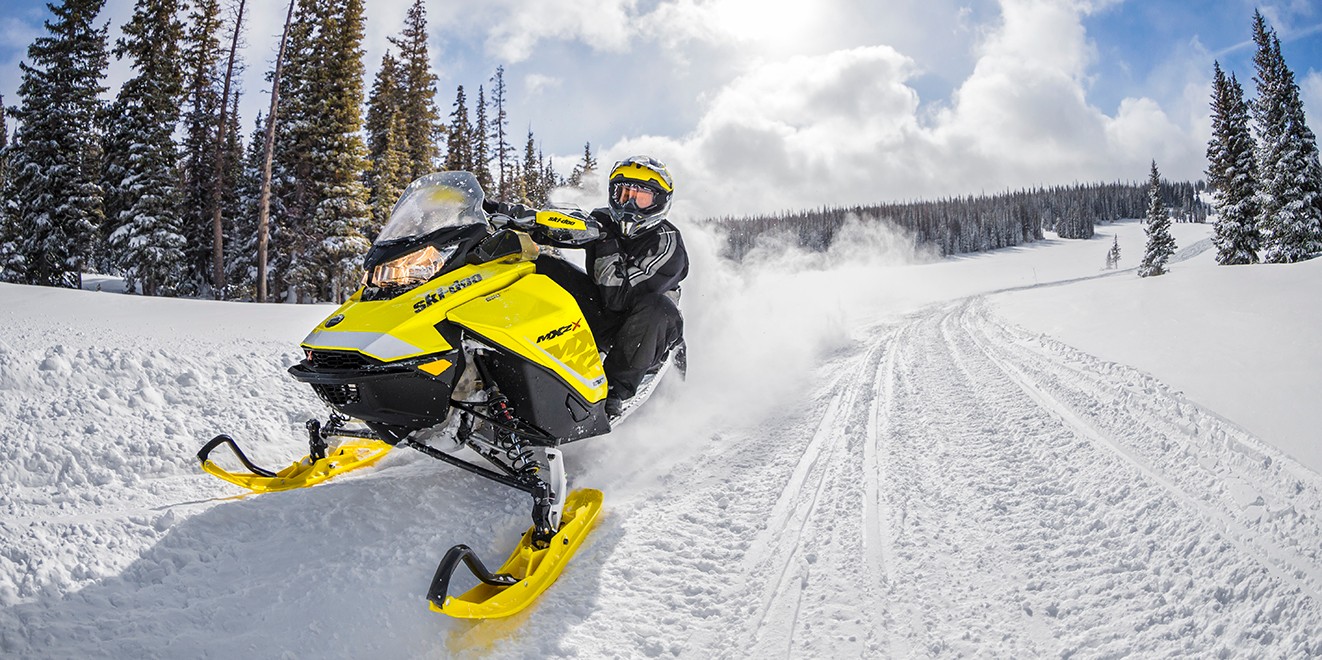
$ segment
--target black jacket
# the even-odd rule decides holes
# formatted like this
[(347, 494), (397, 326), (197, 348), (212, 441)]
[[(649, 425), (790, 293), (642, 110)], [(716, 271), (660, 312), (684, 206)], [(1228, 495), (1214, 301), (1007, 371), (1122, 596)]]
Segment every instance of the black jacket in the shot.
[[(653, 293), (664, 293), (678, 289), (680, 281), (687, 277), (689, 262), (680, 231), (667, 220), (629, 239), (622, 236), (608, 208), (598, 208), (589, 214), (602, 228), (601, 237), (580, 247), (586, 252), (586, 266), (599, 288), (602, 305), (611, 312), (626, 312), (632, 309), (641, 296)], [(516, 218), (527, 218), (536, 215), (536, 210), (518, 204), (488, 203), (488, 211)]]

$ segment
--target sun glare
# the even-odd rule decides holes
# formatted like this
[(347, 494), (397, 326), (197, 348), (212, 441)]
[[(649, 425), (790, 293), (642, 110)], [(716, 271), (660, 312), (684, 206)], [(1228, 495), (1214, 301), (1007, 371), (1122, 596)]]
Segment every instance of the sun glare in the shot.
[(768, 3), (763, 0), (720, 0), (713, 8), (713, 12), (722, 29), (741, 41), (762, 45), (783, 44), (787, 41), (805, 37), (811, 33), (814, 20), (818, 13), (818, 5), (813, 2)]

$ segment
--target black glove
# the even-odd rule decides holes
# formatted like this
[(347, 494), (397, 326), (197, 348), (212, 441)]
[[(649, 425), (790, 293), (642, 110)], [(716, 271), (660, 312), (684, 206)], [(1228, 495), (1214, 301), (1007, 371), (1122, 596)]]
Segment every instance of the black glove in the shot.
[(497, 213), (499, 211), (500, 207), (499, 203), (493, 200), (484, 198), (482, 202), (482, 208), (486, 213), (491, 214)]

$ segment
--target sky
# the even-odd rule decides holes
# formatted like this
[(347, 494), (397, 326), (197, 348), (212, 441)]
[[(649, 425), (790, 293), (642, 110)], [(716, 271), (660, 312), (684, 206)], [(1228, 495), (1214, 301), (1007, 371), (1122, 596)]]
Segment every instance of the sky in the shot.
[[(1235, 74), (1253, 96), (1250, 19), (1256, 5), (1282, 38), (1284, 54), (1300, 85), (1315, 133), (1322, 122), (1322, 4), (1301, 0), (1256, 4), (1247, 0), (1189, 3), (1176, 0), (827, 0), (771, 3), (752, 0), (495, 0), (478, 4), (431, 1), (427, 5), (439, 105), (447, 115), (459, 84), (472, 100), (501, 64), (505, 67), (512, 132), (519, 146), (532, 129), (541, 148), (566, 174), (588, 143), (604, 162), (643, 152), (669, 163), (677, 184), (675, 214), (697, 217), (986, 193), (1043, 185), (1143, 179), (1153, 159), (1169, 179), (1194, 180), (1204, 176), (1212, 61)], [(268, 101), (264, 76), (272, 62), (285, 9), (276, 2), (257, 3), (245, 34), (242, 114), (246, 133)], [(0, 9), (0, 91), (9, 105), (17, 104), (18, 64), (49, 13), (39, 0), (7, 0)], [(409, 0), (373, 0), (368, 9), (365, 67), (368, 87), (392, 36), (400, 31)], [(114, 37), (133, 9), (131, 0), (108, 0), (104, 15)], [(111, 89), (132, 74), (125, 62), (111, 63)]]

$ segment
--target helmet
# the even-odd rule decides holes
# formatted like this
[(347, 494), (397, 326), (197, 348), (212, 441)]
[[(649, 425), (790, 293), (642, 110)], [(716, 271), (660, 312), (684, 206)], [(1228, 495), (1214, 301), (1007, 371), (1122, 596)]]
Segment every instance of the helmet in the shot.
[(612, 216), (624, 237), (631, 237), (664, 221), (670, 207), (673, 190), (673, 181), (665, 165), (649, 156), (632, 156), (616, 163), (609, 177), (609, 202)]

